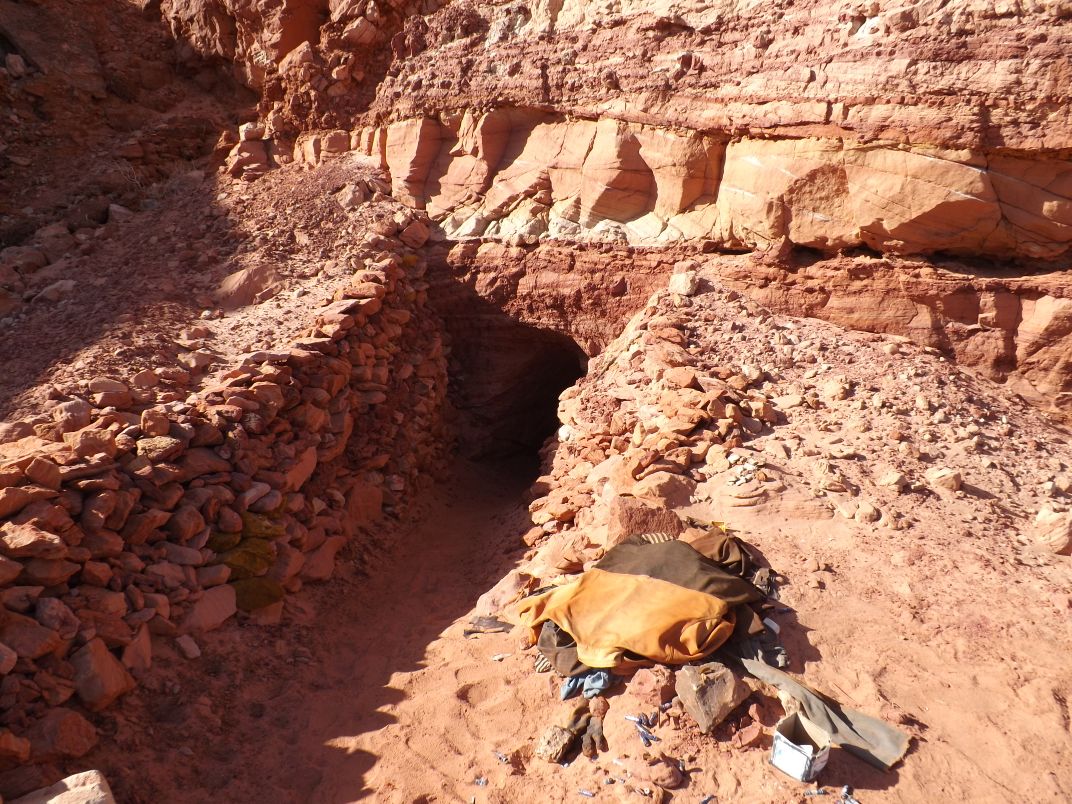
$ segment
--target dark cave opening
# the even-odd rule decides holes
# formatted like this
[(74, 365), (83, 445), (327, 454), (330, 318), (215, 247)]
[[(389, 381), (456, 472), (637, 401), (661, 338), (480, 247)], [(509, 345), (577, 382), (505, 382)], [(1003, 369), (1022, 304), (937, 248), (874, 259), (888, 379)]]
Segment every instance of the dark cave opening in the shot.
[(451, 402), (457, 416), (459, 454), (479, 460), (532, 457), (527, 463), (538, 462), (538, 452), (559, 426), (557, 412), (559, 395), (585, 375), (588, 357), (568, 335), (520, 323), (501, 314), (494, 319), (495, 326), (490, 331), (481, 326), (476, 332), (455, 329), (452, 333)]

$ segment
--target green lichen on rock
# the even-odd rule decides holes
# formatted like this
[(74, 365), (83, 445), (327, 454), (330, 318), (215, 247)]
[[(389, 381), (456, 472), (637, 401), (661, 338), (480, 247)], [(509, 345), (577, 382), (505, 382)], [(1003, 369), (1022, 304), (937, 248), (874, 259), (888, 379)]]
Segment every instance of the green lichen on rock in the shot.
[(258, 577), (239, 580), (231, 583), (236, 593), (236, 601), (238, 608), (244, 611), (252, 611), (266, 607), (283, 599), (285, 593), (283, 588), (277, 581), (263, 577)]
[(245, 539), (236, 547), (223, 553), (219, 556), (219, 561), (232, 569), (232, 579), (240, 580), (265, 575), (274, 561), (275, 553), (272, 543), (268, 540), (257, 538)]
[(267, 539), (268, 540), (286, 538), (286, 527), (283, 521), (247, 511), (241, 514), (243, 524), (242, 537), (247, 538)]
[(207, 545), (209, 549), (218, 554), (235, 548), (240, 542), (242, 538), (241, 533), (227, 533), (216, 531), (210, 536)]

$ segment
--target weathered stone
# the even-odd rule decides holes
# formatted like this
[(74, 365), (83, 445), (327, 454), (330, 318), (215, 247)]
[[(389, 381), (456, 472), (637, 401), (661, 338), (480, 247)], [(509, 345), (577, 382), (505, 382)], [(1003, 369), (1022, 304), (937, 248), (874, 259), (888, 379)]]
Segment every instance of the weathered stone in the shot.
[(96, 770), (90, 770), (70, 776), (49, 787), (38, 790), (15, 800), (10, 804), (116, 804), (112, 791), (102, 773)]
[(0, 602), (6, 608), (19, 613), (28, 614), (32, 611), (44, 589), (42, 586), (11, 586), (0, 591)]
[(684, 777), (676, 761), (665, 756), (645, 754), (641, 756), (628, 759), (624, 764), (627, 773), (631, 782), (635, 786), (668, 790), (677, 789), (684, 783)]
[(113, 531), (104, 529), (84, 534), (80, 547), (89, 551), (90, 556), (95, 559), (117, 557), (123, 552), (125, 545), (121, 536)]
[(750, 695), (750, 689), (728, 668), (719, 662), (711, 662), (700, 665), (686, 665), (676, 671), (675, 690), (685, 710), (696, 722), (702, 733), (708, 734)]
[(639, 498), (665, 502), (669, 505), (675, 507), (688, 505), (697, 484), (691, 479), (667, 472), (661, 471), (647, 476), (636, 484), (632, 490), (634, 495)]
[(628, 683), (628, 693), (653, 708), (658, 708), (673, 698), (675, 692), (674, 687), (675, 682), (673, 673), (669, 668), (661, 666), (639, 669)]
[(184, 657), (188, 659), (195, 659), (201, 657), (201, 651), (196, 641), (188, 634), (184, 634), (177, 637), (175, 641), (177, 646)]
[[(217, 304), (225, 310), (235, 309), (252, 304), (258, 298), (270, 293), (278, 281), (278, 277), (273, 269), (266, 264), (241, 269), (227, 276), (221, 283), (213, 295)], [(251, 144), (245, 143), (246, 148)]]
[(104, 642), (99, 638), (94, 638), (72, 656), (70, 660), (75, 670), (74, 681), (78, 696), (84, 705), (91, 711), (100, 711), (134, 687), (134, 680), (120, 662), (108, 649)]
[(130, 406), (132, 399), (129, 387), (123, 383), (106, 378), (95, 378), (88, 383), (88, 388), (95, 405), (99, 408), (110, 407), (125, 408)]
[(133, 673), (143, 673), (150, 669), (152, 658), (152, 650), (151, 635), (149, 627), (143, 624), (138, 630), (133, 640), (123, 648), (121, 663)]
[(219, 560), (233, 571), (231, 577), (236, 580), (264, 575), (268, 572), (274, 560), (275, 552), (272, 542), (263, 539), (249, 538), (242, 541), (236, 548), (226, 551), (218, 556)]
[(92, 407), (85, 401), (81, 399), (74, 399), (61, 403), (52, 409), (51, 416), (61, 427), (64, 433), (79, 430), (89, 425), (92, 419)]
[(0, 551), (12, 558), (33, 558), (56, 559), (64, 558), (68, 552), (66, 543), (57, 535), (43, 530), (30, 524), (18, 524), (7, 522), (0, 526)]
[(334, 571), (337, 552), (346, 544), (346, 538), (339, 536), (331, 536), (321, 546), (307, 555), (305, 563), (299, 576), (306, 581), (324, 581), (329, 579)]
[(268, 483), (260, 482), (254, 482), (236, 499), (236, 507), (243, 511), (271, 492), (273, 488)]
[(178, 483), (183, 483), (206, 474), (226, 472), (231, 471), (231, 464), (211, 449), (206, 447), (196, 447), (188, 450), (176, 462), (180, 469), (180, 473), (176, 479)]
[(196, 571), (197, 584), (203, 588), (208, 588), (226, 583), (230, 579), (231, 573), (230, 567), (222, 564), (209, 566), (199, 567)]
[(412, 248), (419, 248), (425, 244), (429, 237), (431, 230), (429, 224), (423, 220), (415, 219), (399, 233), (399, 239), (406, 245)]
[(668, 509), (662, 501), (646, 502), (629, 495), (618, 495), (611, 500), (607, 517), (607, 548), (617, 545), (632, 535), (657, 532), (665, 532), (676, 536), (684, 530), (685, 525), (676, 513)]
[(201, 566), (204, 562), (204, 558), (199, 550), (169, 542), (164, 542), (160, 545), (163, 550), (166, 560), (172, 563), (182, 566), (192, 566), (196, 567)]
[(112, 569), (107, 563), (96, 561), (88, 561), (82, 566), (81, 577), (83, 583), (95, 586), (102, 587), (107, 586), (113, 576)]
[(200, 599), (194, 603), (183, 623), (183, 630), (188, 633), (201, 633), (219, 628), (222, 624), (236, 613), (237, 607), (235, 589), (230, 584), (226, 584), (206, 590)]
[(668, 288), (671, 293), (687, 296), (693, 296), (697, 291), (699, 284), (695, 271), (686, 271), (674, 274), (670, 277)]
[(57, 632), (41, 625), (33, 619), (10, 611), (0, 610), (0, 641), (14, 650), (21, 658), (36, 659), (53, 651), (60, 646), (62, 640)]
[(170, 619), (170, 601), (167, 595), (154, 593), (145, 593), (145, 606), (156, 611), (158, 617), (165, 619)]
[(171, 460), (183, 452), (184, 443), (179, 439), (164, 435), (152, 437), (143, 437), (137, 441), (137, 453), (155, 463)]
[(39, 457), (34, 457), (24, 469), (26, 475), (31, 481), (47, 488), (56, 490), (60, 489), (61, 479), (60, 468), (52, 461)]
[[(29, 740), (18, 736), (6, 729), (0, 729), (0, 760), (5, 760), (9, 762), (22, 763), (27, 761), (31, 754), (31, 745)], [(48, 804), (49, 799), (44, 799), (41, 804)]]
[(962, 482), (961, 474), (957, 471), (946, 467), (936, 467), (926, 473), (925, 477), (930, 486), (956, 492), (961, 488)]
[(23, 567), (19, 562), (0, 555), (0, 587), (6, 586), (16, 579), (22, 571)]
[(1057, 555), (1072, 555), (1072, 512), (1058, 512), (1044, 506), (1038, 513), (1030, 529), (1030, 534), (1041, 547)]
[(180, 543), (188, 541), (205, 527), (205, 521), (199, 510), (191, 505), (181, 505), (172, 515), (165, 526), (165, 530), (169, 533), (174, 540)]
[(231, 550), (239, 545), (242, 539), (241, 532), (220, 532), (218, 531), (211, 534), (206, 544), (207, 548), (218, 554)]
[(343, 209), (349, 211), (357, 208), (366, 201), (367, 195), (363, 188), (355, 186), (354, 184), (347, 184), (335, 195), (336, 200)]
[(22, 573), (19, 578), (20, 582), (29, 585), (40, 585), (46, 587), (52, 587), (64, 582), (80, 569), (80, 565), (64, 560), (38, 559), (30, 559), (24, 563)]
[(87, 586), (79, 590), (81, 596), (86, 602), (89, 608), (107, 615), (119, 617), (125, 616), (128, 612), (128, 605), (126, 596), (121, 592), (113, 591), (97, 587)]
[(241, 515), (243, 525), (241, 534), (245, 540), (249, 538), (269, 540), (286, 538), (286, 527), (284, 521), (253, 512), (245, 511)]
[(541, 737), (535, 751), (536, 756), (550, 763), (559, 763), (565, 758), (576, 739), (576, 734), (568, 729), (555, 725), (548, 728)]
[(299, 574), (305, 562), (305, 554), (285, 543), (279, 542), (276, 549), (276, 558), (267, 576), (284, 585)]
[(134, 637), (134, 633), (131, 627), (122, 617), (97, 611), (89, 608), (79, 609), (78, 616), (87, 630), (92, 629), (108, 648), (119, 648), (124, 647), (130, 643)]
[(866, 524), (878, 522), (881, 518), (881, 511), (869, 502), (865, 500), (860, 500), (853, 517), (855, 521)]
[(103, 455), (110, 458), (114, 458), (118, 454), (114, 436), (111, 432), (104, 430), (83, 429), (75, 432), (64, 434), (64, 440), (71, 448), (77, 456), (84, 458), (99, 455)]
[(0, 676), (10, 673), (14, 667), (17, 661), (18, 655), (16, 651), (5, 643), (0, 642)]
[(242, 579), (231, 584), (235, 591), (237, 607), (246, 612), (264, 608), (282, 600), (285, 594), (283, 587), (276, 581), (267, 577)]
[(285, 473), (284, 491), (296, 491), (300, 489), (315, 471), (317, 464), (317, 447), (309, 447), (299, 455), (294, 464)]
[(33, 497), (24, 487), (8, 487), (0, 489), (0, 519), (7, 518), (11, 516), (20, 510), (32, 501)]
[(33, 724), (26, 734), (31, 743), (31, 754), (35, 762), (44, 762), (81, 757), (94, 748), (98, 741), (97, 729), (81, 715), (70, 709), (63, 707), (58, 707), (50, 710), (40, 719)]
[(62, 639), (72, 639), (78, 632), (81, 626), (81, 622), (68, 605), (58, 598), (47, 597), (37, 600), (35, 608), (34, 617), (39, 624), (58, 633)]

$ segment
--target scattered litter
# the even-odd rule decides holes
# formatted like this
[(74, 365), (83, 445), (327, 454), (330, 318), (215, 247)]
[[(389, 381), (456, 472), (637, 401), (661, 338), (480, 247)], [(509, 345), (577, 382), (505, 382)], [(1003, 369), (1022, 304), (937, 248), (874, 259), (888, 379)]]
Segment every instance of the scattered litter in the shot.
[(655, 742), (660, 742), (660, 739), (639, 723), (634, 721), (634, 725), (639, 735), (641, 740), (645, 747), (650, 747)]
[(474, 636), (482, 634), (499, 633), (506, 633), (512, 630), (513, 626), (494, 617), (481, 616), (483, 617), (475, 617), (470, 620), (470, 627), (463, 630), (463, 636), (468, 638)]
[(831, 743), (882, 770), (888, 770), (900, 760), (908, 749), (909, 741), (907, 735), (878, 719), (849, 708), (811, 689), (791, 676), (766, 664), (748, 659), (742, 659), (743, 667), (754, 677), (781, 690), (801, 704), (803, 716), (828, 734)]
[(505, 754), (501, 752), (495, 751), (494, 754), (497, 760), (501, 763), (507, 764), (511, 761), (509, 757)]
[(793, 713), (781, 719), (775, 727), (770, 761), (777, 768), (788, 775), (800, 781), (812, 781), (826, 765), (829, 758), (830, 736), (826, 731), (799, 713)]
[[(776, 605), (775, 571), (768, 567), (754, 569), (757, 560), (748, 546), (716, 523), (693, 543), (676, 540), (651, 541), (639, 534), (616, 545), (576, 581), (535, 591), (521, 602), (517, 613), (539, 653), (534, 666), (537, 672), (554, 671), (562, 680), (560, 694), (563, 701), (583, 692), (585, 699), (599, 696), (639, 666), (677, 665), (677, 671), (660, 670), (663, 676), (647, 694), (656, 694), (653, 711), (625, 715), (646, 749), (662, 741), (654, 732), (664, 714), (675, 730), (685, 712), (701, 726), (701, 720), (681, 698), (681, 678), (713, 666), (729, 677), (725, 684), (712, 686), (710, 711), (728, 713), (741, 704), (749, 691), (731, 665), (780, 690), (801, 704), (775, 726), (769, 762), (794, 779), (811, 782), (827, 764), (831, 746), (837, 745), (885, 770), (901, 759), (908, 747), (908, 737), (879, 720), (844, 707), (776, 668), (789, 664), (779, 636), (783, 626), (773, 616), (793, 611)], [(607, 706), (589, 708), (583, 702), (574, 709), (568, 723), (547, 728), (534, 753), (544, 760), (566, 766), (580, 753), (592, 760), (607, 747), (602, 728)], [(687, 772), (685, 759), (661, 758), (678, 783)], [(732, 461), (739, 478), (759, 470), (762, 464), (743, 458)], [(638, 787), (639, 777), (616, 779), (645, 796), (653, 793), (648, 787)], [(699, 617), (714, 624), (700, 635), (692, 626)], [(837, 804), (860, 804), (845, 787)], [(754, 745), (764, 733), (761, 728), (745, 745)], [(807, 795), (834, 795), (819, 788)], [(590, 790), (577, 791), (585, 797), (595, 797)], [(707, 795), (700, 804), (718, 800)], [(674, 689), (679, 697), (666, 700)], [(673, 786), (656, 781), (665, 790)]]
[(492, 656), (491, 660), (495, 662), (501, 662), (505, 659), (513, 655), (512, 653), (500, 653)]
[(474, 782), (477, 786), (483, 787), (487, 785), (488, 781), (486, 777), (481, 776), (475, 779)]

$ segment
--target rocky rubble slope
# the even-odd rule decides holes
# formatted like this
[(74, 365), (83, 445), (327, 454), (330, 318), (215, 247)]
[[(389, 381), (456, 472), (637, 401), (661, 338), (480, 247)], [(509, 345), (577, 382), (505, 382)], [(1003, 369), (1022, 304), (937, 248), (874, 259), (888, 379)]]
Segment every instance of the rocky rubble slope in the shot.
[[(894, 338), (852, 333), (816, 322), (777, 316), (722, 285), (717, 270), (681, 262), (666, 289), (657, 292), (589, 368), (588, 376), (562, 394), (558, 437), (546, 449), (551, 470), (533, 486), (529, 558), (484, 598), (477, 611), (494, 611), (524, 591), (569, 580), (631, 534), (658, 531), (689, 540), (715, 519), (756, 546), (781, 577), (777, 621), (794, 670), (837, 697), (900, 724), (916, 737), (917, 751), (900, 770), (890, 800), (916, 801), (936, 793), (963, 800), (993, 800), (1028, 789), (1053, 800), (1067, 797), (1067, 699), (1070, 676), (1059, 653), (1038, 647), (1069, 644), (1067, 556), (1071, 551), (1072, 442), (1027, 407), (994, 395), (990, 385), (950, 366), (936, 353)], [(701, 792), (782, 801), (761, 758), (696, 743), (685, 728), (674, 727), (659, 748), (671, 756), (694, 755)], [(608, 731), (646, 695), (638, 673), (623, 700), (613, 699)], [(570, 779), (601, 786), (600, 773), (619, 774), (614, 765)], [(636, 736), (616, 728), (615, 752), (628, 751)], [(839, 778), (862, 785), (866, 772), (841, 765)], [(723, 738), (751, 723), (743, 717)]]

